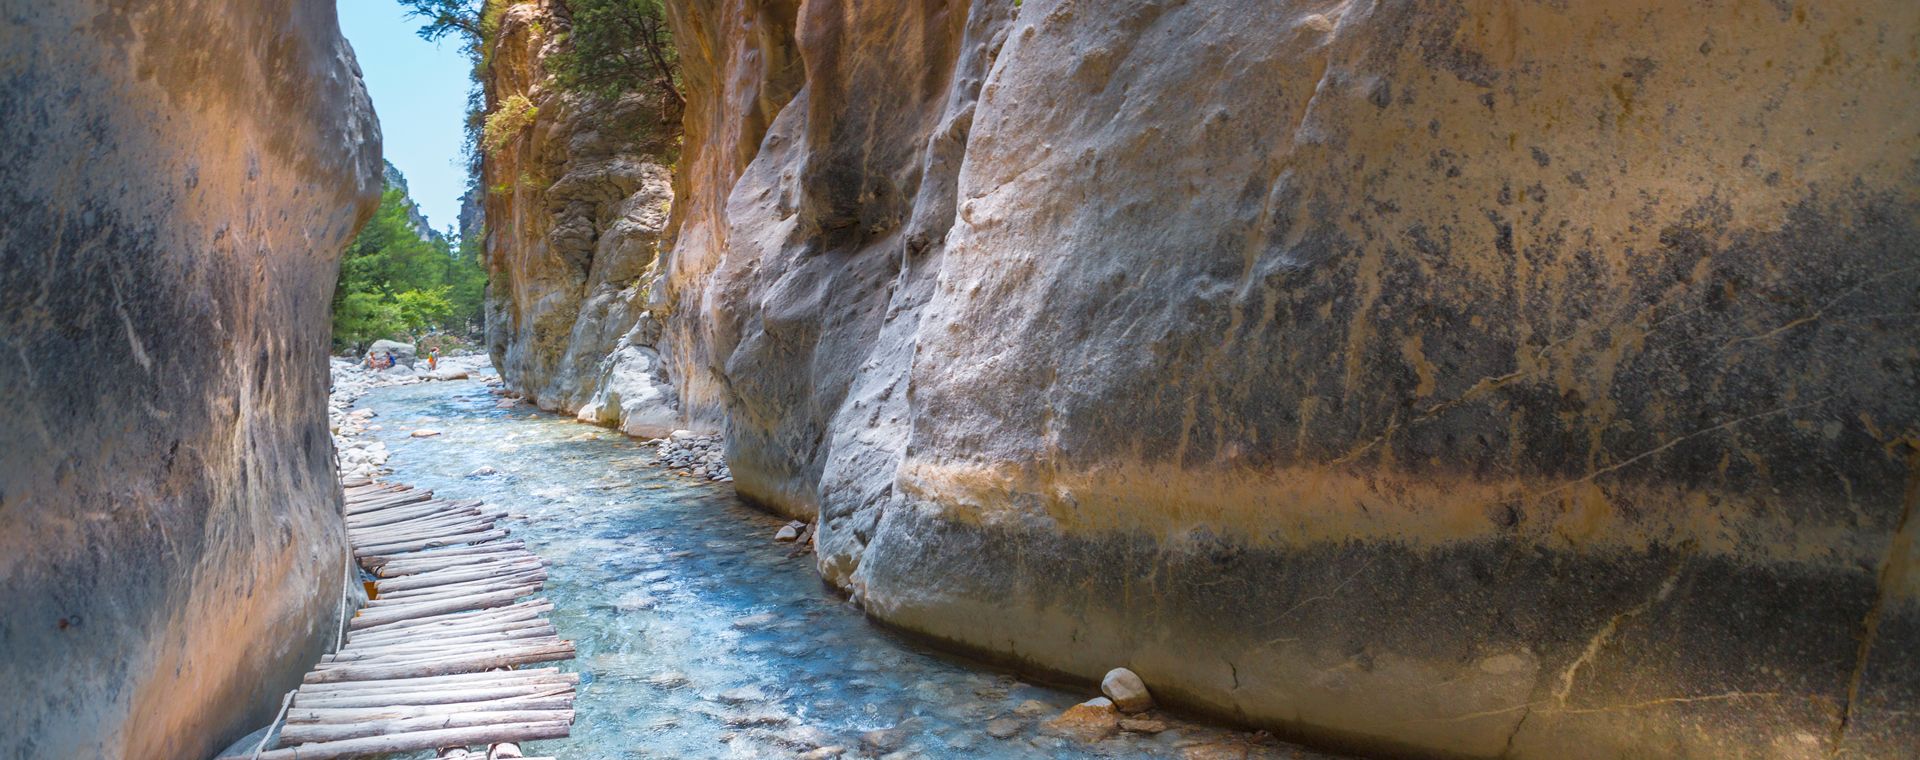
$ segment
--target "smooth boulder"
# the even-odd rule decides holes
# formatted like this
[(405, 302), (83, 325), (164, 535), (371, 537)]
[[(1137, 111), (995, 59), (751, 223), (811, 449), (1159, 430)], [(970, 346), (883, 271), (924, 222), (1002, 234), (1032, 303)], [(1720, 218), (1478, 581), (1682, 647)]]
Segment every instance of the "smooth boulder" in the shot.
[(383, 339), (374, 342), (367, 351), (366, 356), (374, 358), (378, 362), (384, 362), (389, 356), (393, 356), (393, 364), (394, 368), (405, 367), (412, 370), (416, 360), (416, 349), (414, 345), (397, 341)]
[(1115, 668), (1107, 673), (1102, 680), (1101, 687), (1102, 693), (1113, 702), (1120, 711), (1127, 713), (1138, 713), (1152, 708), (1154, 704), (1153, 700), (1144, 682), (1136, 673), (1126, 668)]

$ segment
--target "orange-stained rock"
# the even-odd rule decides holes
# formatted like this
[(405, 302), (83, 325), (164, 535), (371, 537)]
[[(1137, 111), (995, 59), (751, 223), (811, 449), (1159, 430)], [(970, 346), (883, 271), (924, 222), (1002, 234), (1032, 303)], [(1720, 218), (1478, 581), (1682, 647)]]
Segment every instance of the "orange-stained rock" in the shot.
[(1122, 716), (1110, 700), (1102, 696), (1073, 706), (1043, 725), (1046, 731), (1063, 735), (1084, 743), (1098, 742), (1118, 732)]

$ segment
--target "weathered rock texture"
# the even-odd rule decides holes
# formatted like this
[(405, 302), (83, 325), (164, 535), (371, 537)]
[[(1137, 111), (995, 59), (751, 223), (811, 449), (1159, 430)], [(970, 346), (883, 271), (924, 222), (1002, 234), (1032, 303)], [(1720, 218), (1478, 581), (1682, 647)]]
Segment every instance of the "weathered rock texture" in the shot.
[[(738, 490), (783, 514), (817, 518), (820, 569), (882, 621), (987, 655), (1090, 680), (1121, 664), (1139, 673), (1160, 701), (1234, 717), (1331, 746), (1467, 757), (1894, 757), (1920, 742), (1920, 582), (1912, 520), (1920, 482), (1920, 5), (1894, 0), (1842, 4), (1614, 2), (1073, 2), (1065, 0), (877, 3), (680, 0), (668, 4), (690, 99), (666, 254), (631, 288), (658, 288), (659, 349), (688, 419), (724, 420)], [(581, 329), (557, 316), (547, 336)]]
[(493, 111), (518, 95), (537, 108), (533, 120), (484, 161), (486, 238), (490, 283), (487, 311), (490, 353), (509, 384), (547, 409), (577, 413), (582, 420), (618, 427), (633, 435), (664, 435), (679, 426), (676, 399), (655, 349), (661, 329), (647, 308), (650, 279), (643, 276), (655, 262), (672, 195), (670, 173), (660, 164), (671, 161), (675, 128), (664, 120), (657, 99), (638, 94), (607, 103), (556, 88), (543, 61), (560, 50), (568, 24), (563, 5), (542, 0), (507, 5), (489, 47), (487, 97)]
[(202, 758), (270, 719), (282, 696), (335, 637), (346, 553), (325, 408), (328, 307), (339, 251), (377, 201), (381, 172), (376, 124), (330, 2), (6, 2), (0, 33), (0, 322), (0, 612), (0, 756), (11, 758)]

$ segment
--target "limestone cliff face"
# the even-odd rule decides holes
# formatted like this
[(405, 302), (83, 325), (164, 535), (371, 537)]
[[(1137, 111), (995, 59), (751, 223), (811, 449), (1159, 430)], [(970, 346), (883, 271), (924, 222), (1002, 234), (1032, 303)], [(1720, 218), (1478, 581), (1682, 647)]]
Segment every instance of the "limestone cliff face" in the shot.
[(664, 126), (657, 102), (637, 95), (609, 103), (567, 94), (554, 87), (543, 61), (563, 44), (567, 21), (563, 6), (545, 0), (507, 4), (489, 53), (488, 101), (494, 113), (531, 106), (526, 124), (505, 137), (484, 161), (486, 247), (490, 278), (487, 317), (490, 351), (506, 382), (547, 409), (577, 413), (582, 420), (618, 427), (633, 435), (663, 435), (680, 426), (674, 394), (655, 349), (661, 327), (648, 310), (650, 278), (642, 277), (655, 262), (672, 195), (670, 174), (660, 163), (672, 150), (673, 129)]
[(270, 719), (282, 696), (336, 636), (346, 551), (325, 410), (328, 307), (340, 250), (378, 200), (381, 170), (377, 126), (331, 2), (5, 2), (0, 37), (0, 188), (0, 531), (0, 757), (202, 758)]
[(1920, 484), (1920, 6), (1895, 0), (1854, 3), (1141, 2), (1116, 5), (1058, 0), (868, 3), (679, 0), (668, 4), (690, 99), (667, 250), (653, 271), (661, 351), (687, 417), (724, 420), (739, 491), (783, 513), (818, 517), (820, 569), (882, 621), (988, 655), (1085, 678), (1127, 664), (1163, 698), (1331, 745), (1468, 757), (1893, 757), (1919, 742), (1920, 577), (1911, 519)]

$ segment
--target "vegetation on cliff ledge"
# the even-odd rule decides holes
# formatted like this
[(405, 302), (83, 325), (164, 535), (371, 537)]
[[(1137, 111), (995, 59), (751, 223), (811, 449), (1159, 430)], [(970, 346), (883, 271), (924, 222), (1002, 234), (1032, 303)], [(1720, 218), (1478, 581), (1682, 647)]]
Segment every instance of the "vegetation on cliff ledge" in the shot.
[(567, 89), (606, 98), (650, 90), (661, 98), (664, 112), (676, 118), (686, 102), (680, 90), (678, 57), (670, 37), (660, 0), (563, 0), (572, 22), (567, 47), (547, 60), (557, 81)]

